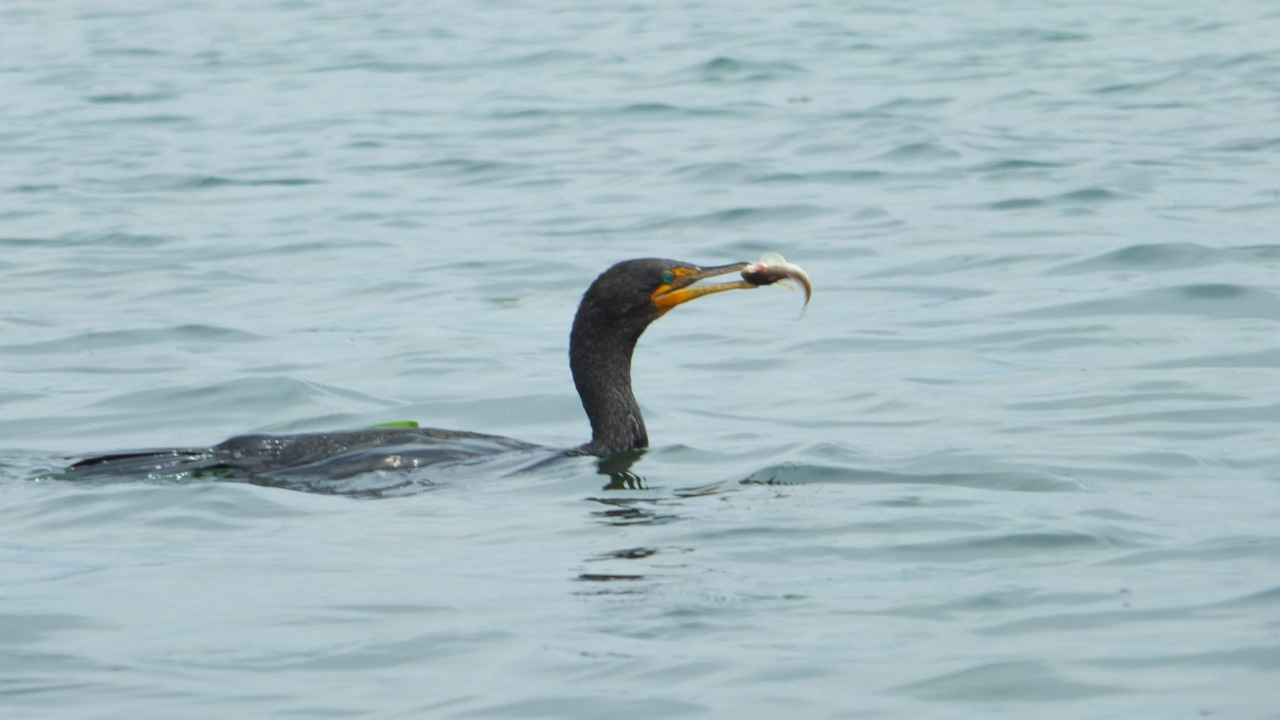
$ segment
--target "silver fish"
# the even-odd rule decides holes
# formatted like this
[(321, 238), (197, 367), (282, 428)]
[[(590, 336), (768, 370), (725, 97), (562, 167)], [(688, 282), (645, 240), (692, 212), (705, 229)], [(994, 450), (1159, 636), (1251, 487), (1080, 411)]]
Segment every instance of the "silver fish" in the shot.
[(791, 280), (803, 287), (805, 295), (805, 307), (809, 302), (812, 295), (812, 285), (806, 272), (799, 266), (789, 262), (780, 254), (773, 252), (769, 252), (764, 254), (756, 261), (745, 266), (741, 271), (741, 276), (745, 281), (758, 286), (779, 283), (789, 288), (793, 288)]

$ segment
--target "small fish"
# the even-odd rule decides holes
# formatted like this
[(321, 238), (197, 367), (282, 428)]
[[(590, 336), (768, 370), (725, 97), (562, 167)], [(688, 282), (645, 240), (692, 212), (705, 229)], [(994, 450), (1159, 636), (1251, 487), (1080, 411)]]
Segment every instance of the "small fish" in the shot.
[(812, 285), (805, 271), (799, 266), (789, 262), (781, 255), (773, 252), (769, 252), (762, 255), (756, 262), (749, 264), (741, 270), (741, 276), (745, 281), (758, 286), (779, 283), (789, 288), (793, 287), (790, 281), (798, 283), (803, 287), (805, 294), (805, 307), (809, 303), (812, 293)]

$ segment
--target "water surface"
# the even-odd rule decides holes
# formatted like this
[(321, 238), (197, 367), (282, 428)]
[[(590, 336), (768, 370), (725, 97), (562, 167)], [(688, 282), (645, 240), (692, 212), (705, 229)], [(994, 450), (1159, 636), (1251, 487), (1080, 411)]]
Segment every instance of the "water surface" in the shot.
[[(0, 686), (4, 718), (339, 717), (1276, 717), (1274, 679), (1280, 667), (1280, 410), (1279, 75), (1280, 12), (1256, 0), (1193, 7), (1136, 1), (1051, 8), (1013, 3), (821, 5), (749, 3), (345, 4), (322, 1), (268, 3), (6, 3), (0, 18)], [(504, 464), (423, 474), (423, 492), (374, 501), (212, 481), (75, 484), (54, 476), (69, 456), (126, 448), (207, 445), (234, 434), (351, 428), (405, 419), (569, 448), (589, 433), (566, 368), (567, 327), (583, 288), (612, 261), (652, 254), (711, 264), (751, 259), (775, 249), (809, 270), (817, 294), (799, 321), (800, 296), (771, 288), (708, 298), (673, 311), (644, 335), (634, 371), (653, 446), (620, 480), (586, 457), (517, 472)]]

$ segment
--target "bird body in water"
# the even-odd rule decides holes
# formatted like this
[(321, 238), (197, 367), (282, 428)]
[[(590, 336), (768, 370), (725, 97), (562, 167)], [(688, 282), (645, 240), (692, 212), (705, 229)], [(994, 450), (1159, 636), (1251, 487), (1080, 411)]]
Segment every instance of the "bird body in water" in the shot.
[[(747, 289), (792, 280), (804, 286), (806, 305), (812, 290), (804, 271), (772, 253), (759, 261), (705, 268), (685, 262), (649, 258), (619, 262), (597, 277), (582, 297), (570, 335), (570, 366), (576, 387), (592, 428), (591, 440), (562, 454), (603, 456), (648, 447), (647, 431), (631, 385), (631, 361), (636, 342), (647, 327), (671, 308), (695, 298), (732, 289)], [(457, 462), (506, 452), (535, 450), (539, 446), (495, 435), (417, 427), (411, 423), (406, 426), (386, 426), (328, 433), (258, 434), (234, 437), (210, 448), (145, 450), (110, 454), (81, 460), (69, 468), (77, 477), (92, 478), (209, 474), (269, 484), (279, 476), (310, 476), (342, 478), (373, 471), (410, 469), (447, 462)], [(697, 285), (702, 280), (738, 272), (741, 280)]]

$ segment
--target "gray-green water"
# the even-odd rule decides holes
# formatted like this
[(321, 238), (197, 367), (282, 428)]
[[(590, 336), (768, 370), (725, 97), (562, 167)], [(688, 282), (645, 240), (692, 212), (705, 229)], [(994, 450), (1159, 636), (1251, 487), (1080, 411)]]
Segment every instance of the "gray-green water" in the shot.
[[(1280, 14), (1270, 2), (1041, 4), (568, 3), (82, 2), (0, 5), (0, 717), (19, 718), (434, 717), (1280, 718), (1280, 333)], [(634, 375), (654, 446), (633, 468), (644, 487), (614, 488), (585, 457), (510, 476), (501, 464), (431, 474), (437, 486), (411, 497), (367, 501), (224, 483), (80, 485), (47, 477), (68, 455), (134, 447), (207, 444), (240, 432), (347, 428), (403, 419), (569, 447), (588, 435), (564, 356), (575, 301), (596, 273), (618, 259), (655, 254), (710, 264), (750, 259), (773, 249), (808, 268), (818, 292), (802, 320), (799, 297), (774, 289), (712, 297), (675, 310), (642, 338)]]

